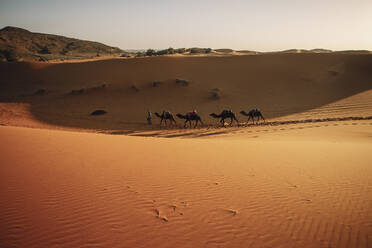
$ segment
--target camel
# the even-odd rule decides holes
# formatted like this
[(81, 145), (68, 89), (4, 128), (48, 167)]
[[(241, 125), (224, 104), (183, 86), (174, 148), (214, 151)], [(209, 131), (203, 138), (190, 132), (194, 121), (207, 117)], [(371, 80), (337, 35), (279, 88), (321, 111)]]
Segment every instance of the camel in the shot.
[(234, 113), (230, 110), (224, 110), (221, 112), (222, 113), (218, 115), (214, 113), (213, 113), (209, 115), (213, 117), (214, 118), (221, 118), (221, 120), (220, 121), (223, 126), (225, 126), (225, 119), (230, 118), (231, 120), (230, 126), (232, 126), (234, 119), (237, 123), (239, 127), (239, 123)]
[(165, 125), (167, 126), (167, 120), (170, 120), (170, 124), (173, 124), (173, 121), (175, 125), (176, 123), (176, 122), (171, 112), (165, 111), (163, 111), (161, 115), (159, 113), (155, 112), (155, 115), (161, 119), (160, 124), (161, 127), (163, 120), (165, 121)]
[(184, 127), (186, 127), (187, 123), (191, 124), (190, 125), (191, 128), (192, 126), (192, 121), (196, 121), (194, 127), (194, 128), (197, 127), (197, 126), (200, 121), (201, 125), (204, 125), (202, 121), (200, 116), (199, 115), (195, 113), (193, 114), (190, 112), (189, 112), (185, 114), (187, 115), (177, 114), (176, 115), (177, 117), (181, 119), (185, 119)]
[(248, 117), (247, 124), (251, 118), (252, 120), (254, 125), (254, 122), (256, 116), (257, 118), (257, 123), (259, 122), (260, 118), (265, 122), (265, 120), (261, 112), (257, 109), (253, 109), (251, 110), (247, 113), (244, 111), (240, 111), (241, 114)]

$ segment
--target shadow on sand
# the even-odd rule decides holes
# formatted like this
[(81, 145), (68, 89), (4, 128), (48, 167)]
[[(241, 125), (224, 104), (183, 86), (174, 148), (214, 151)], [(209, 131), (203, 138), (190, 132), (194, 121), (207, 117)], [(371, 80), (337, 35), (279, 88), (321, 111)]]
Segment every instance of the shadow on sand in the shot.
[[(267, 119), (275, 118), (311, 110), (372, 89), (372, 55), (340, 54), (266, 54), (254, 56), (205, 57), (170, 58), (164, 57), (121, 60), (108, 60), (77, 63), (50, 64), (46, 63), (0, 63), (0, 103), (29, 103), (32, 116), (42, 122), (58, 126), (98, 130), (109, 134), (160, 137), (201, 137), (224, 134), (226, 130), (209, 130), (212, 126), (216, 126), (218, 122), (210, 117), (209, 113), (218, 112), (225, 108), (233, 109), (238, 116), (238, 111), (256, 107), (261, 109)], [(179, 119), (177, 126), (173, 128), (159, 128), (158, 119), (154, 116), (154, 128), (148, 128), (145, 118), (147, 109), (159, 111), (165, 109), (174, 112), (185, 113), (196, 106), (207, 128), (182, 131), (183, 121)], [(221, 96), (218, 100), (209, 98), (211, 88), (221, 88)], [(192, 82), (187, 86), (180, 86), (173, 81), (178, 78), (184, 78)], [(105, 109), (108, 113), (101, 116), (92, 116), (88, 114), (97, 109)], [(352, 108), (343, 117), (348, 118), (365, 118), (353, 115)], [(315, 117), (308, 122), (333, 121)], [(273, 125), (296, 124), (298, 120), (293, 120), (294, 123), (269, 123)], [(152, 83), (157, 80), (163, 81), (155, 88)], [(240, 114), (237, 119), (246, 120)], [(135, 92), (132, 85), (136, 85)]]

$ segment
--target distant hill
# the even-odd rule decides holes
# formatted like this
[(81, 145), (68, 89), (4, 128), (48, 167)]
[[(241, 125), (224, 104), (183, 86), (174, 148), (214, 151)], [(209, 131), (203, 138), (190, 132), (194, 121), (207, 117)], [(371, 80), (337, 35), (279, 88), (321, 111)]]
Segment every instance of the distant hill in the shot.
[(6, 27), (0, 30), (0, 61), (41, 61), (56, 60), (79, 59), (85, 59), (99, 56), (120, 55), (123, 51), (118, 48), (105, 45), (101, 43), (76, 39), (57, 35), (36, 33), (31, 32), (27, 30), (15, 27)]

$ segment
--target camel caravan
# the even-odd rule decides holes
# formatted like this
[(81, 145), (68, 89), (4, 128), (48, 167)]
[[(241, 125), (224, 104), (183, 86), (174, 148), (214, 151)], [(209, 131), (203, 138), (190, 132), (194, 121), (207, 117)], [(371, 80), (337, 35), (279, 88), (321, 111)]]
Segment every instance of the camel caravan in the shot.
[[(197, 113), (195, 109), (193, 111), (183, 114), (177, 113), (176, 116), (180, 119), (184, 120), (184, 127), (185, 129), (189, 123), (189, 127), (197, 128), (198, 124), (204, 125), (201, 118)], [(239, 127), (239, 122), (236, 116), (232, 110), (223, 110), (220, 114), (212, 113), (209, 115), (215, 119), (219, 119), (222, 126), (225, 127), (225, 120), (230, 118), (230, 126), (232, 126), (234, 121), (236, 122)], [(253, 124), (259, 124), (260, 119), (265, 123), (265, 119), (262, 113), (257, 109), (253, 109), (248, 112), (240, 111), (240, 114), (248, 118), (247, 123), (248, 125), (251, 119)], [(163, 123), (163, 120), (165, 126), (172, 126), (177, 124), (175, 119), (172, 113), (168, 111), (164, 111), (160, 114), (155, 111), (155, 115), (160, 119), (160, 127)], [(148, 111), (147, 119), (149, 124), (152, 125), (151, 118), (151, 113), (152, 112)]]

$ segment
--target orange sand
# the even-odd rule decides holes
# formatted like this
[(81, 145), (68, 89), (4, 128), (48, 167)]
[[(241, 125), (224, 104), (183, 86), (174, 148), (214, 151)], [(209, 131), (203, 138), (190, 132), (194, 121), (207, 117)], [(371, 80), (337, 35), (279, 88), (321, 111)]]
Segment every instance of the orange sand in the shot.
[[(165, 57), (71, 63), (0, 63), (0, 206), (0, 247), (295, 247), (372, 247), (372, 118), (372, 55), (342, 54), (267, 54), (263, 55), (218, 57)], [(183, 129), (179, 119), (177, 128), (159, 128), (157, 118), (153, 127), (146, 127), (145, 110), (159, 111), (163, 109), (183, 113), (195, 107), (207, 126), (195, 129)], [(207, 114), (220, 111), (225, 108), (232, 108), (243, 126), (222, 128)], [(246, 118), (237, 113), (241, 110), (248, 110), (254, 107), (261, 108), (269, 123), (284, 122), (279, 125), (245, 125)], [(96, 109), (105, 109), (109, 114), (93, 117), (88, 114)], [(210, 91), (218, 87), (222, 96), (218, 99), (210, 99)], [(175, 84), (176, 77), (187, 80), (191, 83), (186, 87)], [(159, 87), (150, 87), (154, 80), (162, 82)], [(69, 93), (82, 88), (84, 92), (78, 95)], [(40, 89), (45, 89), (45, 94), (33, 94)], [(132, 89), (133, 84), (138, 88), (138, 93)], [(107, 84), (105, 88), (98, 88), (103, 83)], [(350, 116), (358, 118), (344, 120)], [(300, 122), (309, 119), (314, 122)]]
[[(299, 135), (293, 130), (265, 134), (262, 138), (216, 139), (170, 139), (117, 136), (61, 131), (54, 131), (9, 127), (0, 127), (0, 133), (4, 146), (0, 151), (2, 157), (0, 199), (1, 218), (0, 231), (2, 235), (0, 247), (215, 247), (371, 247), (371, 224), (372, 138), (372, 122), (362, 122), (361, 126), (345, 125), (307, 129), (307, 135)], [(327, 134), (330, 129), (346, 135), (343, 139)]]

